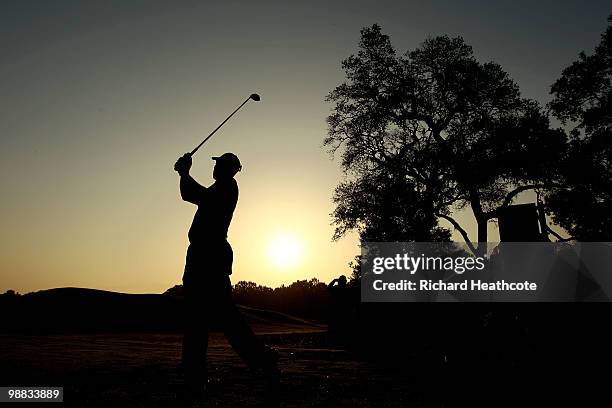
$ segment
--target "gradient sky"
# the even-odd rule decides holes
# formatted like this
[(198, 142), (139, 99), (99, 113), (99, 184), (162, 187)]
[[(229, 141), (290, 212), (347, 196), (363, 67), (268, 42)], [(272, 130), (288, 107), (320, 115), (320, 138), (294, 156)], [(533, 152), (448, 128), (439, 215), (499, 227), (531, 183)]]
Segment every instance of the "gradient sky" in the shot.
[[(237, 176), (241, 194), (229, 237), (236, 253), (233, 280), (251, 280), (272, 286), (312, 277), (326, 280), (348, 272), (347, 264), (359, 250), (354, 235), (332, 244), (329, 212), (333, 209), (330, 197), (341, 176), (338, 165), (321, 147), (331, 106), (323, 100), (326, 94), (343, 80), (340, 61), (356, 51), (360, 28), (379, 22), (399, 52), (414, 48), (427, 37), (441, 34), (462, 35), (482, 61), (492, 60), (501, 64), (520, 85), (524, 95), (547, 103), (550, 85), (581, 50), (592, 51), (606, 27), (606, 18), (611, 12), (609, 1), (374, 1), (225, 1), (214, 4), (203, 1), (3, 1), (0, 7), (0, 292), (10, 288), (23, 292), (60, 286), (78, 286), (130, 292), (159, 292), (180, 282), (189, 226), (196, 207), (180, 201), (173, 163), (180, 154), (190, 150), (251, 92), (260, 92), (263, 102), (249, 104), (210, 141), (195, 157), (192, 175), (205, 185), (211, 184), (212, 156), (231, 150), (241, 158), (245, 169)], [(276, 267), (267, 254), (270, 243), (283, 234), (295, 237), (302, 247), (302, 260), (292, 267)], [(470, 231), (475, 230), (468, 214), (461, 214)]]

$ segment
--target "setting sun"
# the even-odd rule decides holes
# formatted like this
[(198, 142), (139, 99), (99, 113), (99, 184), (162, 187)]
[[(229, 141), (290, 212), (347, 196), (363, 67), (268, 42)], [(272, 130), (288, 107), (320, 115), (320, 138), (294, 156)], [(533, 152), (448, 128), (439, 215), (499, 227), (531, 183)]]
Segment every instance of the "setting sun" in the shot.
[(277, 234), (270, 242), (268, 246), (268, 256), (274, 265), (280, 268), (289, 268), (297, 266), (301, 260), (303, 249), (301, 241), (291, 234)]

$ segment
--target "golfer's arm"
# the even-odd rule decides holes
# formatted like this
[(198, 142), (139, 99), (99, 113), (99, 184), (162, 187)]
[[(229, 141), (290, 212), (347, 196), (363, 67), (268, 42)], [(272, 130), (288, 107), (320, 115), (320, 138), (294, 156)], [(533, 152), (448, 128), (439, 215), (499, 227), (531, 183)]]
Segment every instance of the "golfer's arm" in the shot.
[(180, 181), (180, 188), (181, 198), (185, 201), (198, 205), (203, 200), (207, 190), (207, 188), (201, 185), (197, 182), (188, 174), (181, 176)]

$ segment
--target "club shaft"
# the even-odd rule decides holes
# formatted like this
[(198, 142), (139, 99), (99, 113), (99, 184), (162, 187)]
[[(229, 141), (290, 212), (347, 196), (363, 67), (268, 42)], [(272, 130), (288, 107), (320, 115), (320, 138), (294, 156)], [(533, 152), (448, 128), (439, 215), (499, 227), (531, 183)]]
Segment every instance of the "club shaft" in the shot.
[(251, 99), (249, 96), (245, 101), (232, 112), (229, 116), (210, 133), (203, 141), (190, 152), (190, 155), (194, 155), (202, 145), (214, 135), (235, 113)]

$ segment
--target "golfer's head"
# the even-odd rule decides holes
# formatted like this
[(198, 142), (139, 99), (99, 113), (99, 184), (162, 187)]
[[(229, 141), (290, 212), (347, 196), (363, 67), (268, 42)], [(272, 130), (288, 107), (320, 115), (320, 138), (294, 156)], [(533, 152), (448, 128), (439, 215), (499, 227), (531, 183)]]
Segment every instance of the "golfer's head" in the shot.
[(213, 178), (217, 180), (229, 178), (233, 178), (237, 172), (241, 170), (242, 166), (238, 158), (235, 154), (231, 153), (224, 153), (223, 155), (216, 157), (211, 158), (216, 161), (213, 172)]

